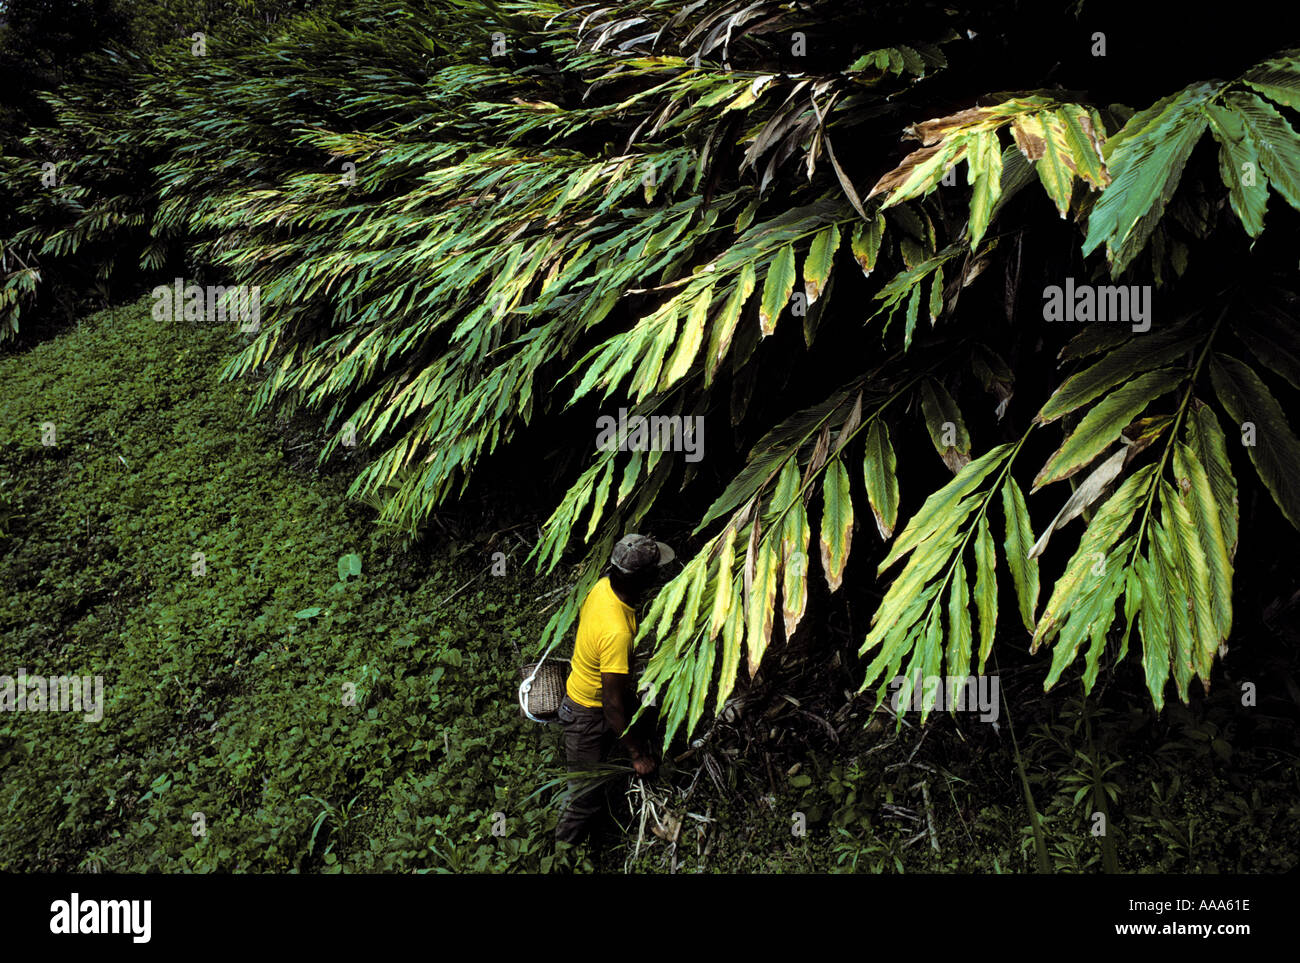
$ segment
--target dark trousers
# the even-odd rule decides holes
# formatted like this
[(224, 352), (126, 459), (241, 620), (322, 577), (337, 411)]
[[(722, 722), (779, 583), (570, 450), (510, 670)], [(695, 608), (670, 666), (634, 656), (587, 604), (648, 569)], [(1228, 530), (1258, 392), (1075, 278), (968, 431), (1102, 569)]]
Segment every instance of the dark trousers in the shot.
[[(590, 769), (608, 759), (615, 743), (616, 735), (606, 721), (603, 708), (591, 708), (576, 703), (566, 696), (559, 707), (558, 716), (564, 727), (563, 740), (567, 767), (570, 772)], [(577, 843), (587, 832), (606, 801), (605, 785), (595, 785), (592, 779), (569, 780), (569, 794), (555, 830), (556, 840)]]

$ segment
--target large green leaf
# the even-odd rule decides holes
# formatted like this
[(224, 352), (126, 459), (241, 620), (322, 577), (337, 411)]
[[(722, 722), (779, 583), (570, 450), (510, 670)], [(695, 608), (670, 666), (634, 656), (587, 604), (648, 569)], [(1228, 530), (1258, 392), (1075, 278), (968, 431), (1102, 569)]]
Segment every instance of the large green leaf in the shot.
[(910, 349), (918, 319), (922, 289), (922, 285), (919, 281), (911, 289), (906, 306), (904, 340), (904, 350)]
[(1257, 148), (1260, 161), (1273, 186), (1292, 207), (1300, 209), (1300, 137), (1283, 116), (1268, 103), (1252, 93), (1234, 90), (1224, 94), (1224, 104), (1238, 113), (1248, 134)]
[(1193, 349), (1196, 341), (1188, 336), (1184, 327), (1180, 325), (1168, 331), (1164, 331), (1148, 336), (1139, 336), (1108, 351), (1105, 357), (1071, 376), (1057, 388), (1042, 407), (1034, 420), (1040, 423), (1049, 423), (1106, 393), (1138, 373), (1155, 368), (1181, 357)]
[(752, 585), (748, 603), (746, 636), (748, 644), (748, 669), (751, 677), (757, 672), (771, 637), (773, 627), (774, 603), (780, 566), (780, 559), (770, 539), (764, 540), (757, 547)]
[(822, 566), (830, 591), (836, 591), (841, 583), (850, 548), (853, 524), (853, 509), (849, 475), (839, 458), (834, 458), (827, 464), (823, 479), (823, 515), (820, 531), (820, 549)]
[(1107, 162), (1112, 180), (1092, 209), (1082, 252), (1086, 255), (1105, 242), (1113, 275), (1120, 273), (1144, 246), (1178, 185), (1184, 165), (1207, 124), (1205, 105), (1218, 91), (1220, 85), (1200, 84), (1188, 88), (1149, 111), (1135, 115), (1115, 138)]
[(959, 554), (955, 560), (949, 594), (948, 615), (948, 634), (946, 674), (953, 684), (947, 695), (951, 699), (970, 673), (972, 650), (972, 629), (969, 609), (970, 595), (967, 583), (965, 565)]
[(940, 382), (927, 378), (921, 385), (921, 402), (926, 425), (935, 448), (949, 469), (955, 474), (970, 461), (970, 438), (962, 415), (954, 400)]
[(1069, 477), (1091, 463), (1093, 459), (1118, 438), (1123, 429), (1154, 400), (1185, 380), (1186, 373), (1176, 368), (1168, 368), (1144, 373), (1108, 395), (1090, 409), (1062, 445), (1048, 460), (1035, 479), (1034, 490)]
[[(1192, 619), (1194, 589), (1183, 571), (1175, 537), (1162, 519), (1151, 524), (1148, 529), (1151, 545), (1151, 556), (1158, 586), (1162, 595), (1171, 671), (1181, 701), (1187, 701), (1190, 682), (1195, 674), (1195, 643)], [(1143, 644), (1145, 649), (1147, 641), (1144, 633)]]
[(882, 417), (878, 417), (873, 420), (865, 441), (864, 472), (867, 493), (871, 509), (882, 539), (887, 541), (892, 537), (898, 514), (899, 496), (895, 454), (889, 438), (888, 428)]
[(979, 618), (979, 664), (981, 673), (993, 643), (997, 617), (998, 588), (996, 570), (996, 553), (986, 514), (982, 514), (978, 522), (974, 546), (976, 573), (974, 595)]
[(1168, 680), (1171, 654), (1175, 643), (1169, 624), (1168, 612), (1170, 587), (1165, 584), (1157, 567), (1146, 557), (1138, 556), (1134, 562), (1138, 583), (1141, 587), (1142, 604), (1137, 613), (1143, 648), (1143, 665), (1146, 684), (1156, 710), (1162, 710), (1164, 702), (1164, 689)]
[(1258, 65), (1243, 76), (1242, 80), (1253, 88), (1276, 102), (1295, 109), (1300, 109), (1300, 65), (1295, 58), (1297, 51), (1291, 51), (1291, 56), (1266, 61)]
[(721, 635), (723, 653), (715, 703), (720, 710), (724, 705), (734, 686), (738, 673), (745, 629), (741, 583), (737, 579), (733, 587), (726, 620)]
[(608, 460), (606, 468), (596, 489), (595, 497), (592, 502), (591, 513), (585, 539), (590, 540), (603, 516), (614, 473), (615, 462), (612, 458)]
[[(707, 574), (706, 555), (700, 554), (693, 559), (682, 574), (689, 579), (688, 586), (681, 612), (676, 619), (677, 630), (674, 638), (673, 645), (676, 652), (680, 655), (697, 634), (699, 628), (697, 621), (708, 579)], [(665, 621), (664, 629), (669, 625)]]
[[(1232, 621), (1232, 549), (1223, 530), (1221, 519), (1227, 511), (1235, 514), (1235, 494), (1230, 505), (1220, 504), (1208, 473), (1192, 447), (1179, 442), (1174, 449), (1174, 466), (1178, 481), (1178, 498), (1186, 504), (1188, 518), (1195, 531), (1179, 530), (1180, 539), (1195, 538), (1206, 567), (1206, 600), (1211, 609), (1217, 645), (1229, 637)], [(1208, 660), (1201, 665), (1202, 677), (1208, 681)]]
[(1090, 690), (1097, 673), (1099, 657), (1104, 646), (1107, 632), (1115, 618), (1115, 605), (1125, 584), (1125, 568), (1123, 563), (1136, 539), (1132, 536), (1104, 552), (1092, 552), (1093, 561), (1084, 580), (1080, 582), (1061, 621), (1059, 635), (1053, 646), (1053, 661), (1044, 682), (1044, 689), (1049, 690), (1055, 685), (1063, 671), (1073, 662), (1085, 640), (1092, 643), (1086, 656), (1084, 681), (1085, 691)]
[(1210, 483), (1214, 502), (1218, 508), (1220, 525), (1230, 561), (1235, 557), (1238, 539), (1238, 506), (1236, 481), (1229, 461), (1225, 436), (1213, 410), (1209, 405), (1196, 402), (1189, 411), (1186, 422), (1188, 443), (1206, 472)]
[(1187, 640), (1189, 647), (1185, 657), (1192, 672), (1199, 672), (1207, 684), (1213, 656), (1223, 639), (1218, 630), (1212, 595), (1215, 590), (1208, 560), (1189, 506), (1167, 482), (1161, 481), (1159, 488), (1162, 526), (1169, 538), (1170, 559), (1178, 572), (1186, 591), (1179, 618), (1186, 618), (1188, 631)]
[(1016, 481), (1009, 474), (1001, 488), (1005, 527), (1004, 551), (1015, 588), (1022, 622), (1027, 630), (1032, 633), (1036, 623), (1036, 611), (1039, 593), (1039, 576), (1037, 559), (1028, 556), (1033, 543), (1032, 527), (1024, 496)]
[(1097, 582), (1116, 561), (1112, 559), (1112, 550), (1132, 521), (1138, 505), (1156, 470), (1156, 465), (1148, 465), (1133, 473), (1101, 507), (1091, 521), (1065, 571), (1058, 579), (1035, 629), (1031, 651), (1036, 651), (1040, 644), (1051, 639), (1058, 631), (1074, 605), (1097, 587)]
[(931, 494), (909, 522), (879, 566), (878, 573), (883, 573), (898, 560), (938, 532), (948, 530), (961, 522), (975, 507), (974, 500), (966, 497), (980, 484), (986, 476), (1001, 465), (1012, 451), (1013, 445), (1004, 444), (994, 448), (965, 466), (946, 486)]
[(699, 646), (691, 678), (692, 684), (690, 702), (686, 726), (686, 736), (690, 737), (703, 713), (712, 676), (717, 649), (714, 645), (706, 643)]
[(717, 570), (714, 581), (714, 600), (710, 610), (708, 636), (710, 640), (715, 639), (722, 630), (729, 616), (732, 593), (732, 571), (735, 559), (735, 548), (737, 536), (737, 525), (729, 524), (720, 537), (717, 560)]
[(1300, 443), (1287, 421), (1282, 408), (1253, 369), (1234, 357), (1217, 352), (1211, 359), (1211, 376), (1218, 398), (1231, 418), (1242, 430), (1243, 443), (1253, 440), (1246, 448), (1251, 461), (1282, 512), (1293, 525), (1300, 529)]
[(1291, 320), (1279, 311), (1270, 310), (1253, 316), (1249, 320), (1234, 326), (1234, 330), (1260, 362), (1285, 379), (1296, 389), (1300, 391), (1300, 332)]
[(1220, 145), (1219, 160), (1220, 176), (1228, 189), (1231, 206), (1249, 236), (1253, 238), (1262, 233), (1268, 196), (1268, 178), (1261, 166), (1258, 148), (1239, 113), (1218, 104), (1211, 104), (1208, 109), (1211, 132)]

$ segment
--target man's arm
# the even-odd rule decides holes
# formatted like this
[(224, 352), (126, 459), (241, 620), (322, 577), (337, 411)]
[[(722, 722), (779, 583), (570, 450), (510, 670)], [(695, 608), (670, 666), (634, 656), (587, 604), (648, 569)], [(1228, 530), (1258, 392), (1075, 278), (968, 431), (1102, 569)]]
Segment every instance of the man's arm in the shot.
[(644, 742), (631, 732), (624, 733), (630, 716), (636, 711), (637, 700), (631, 685), (631, 676), (625, 673), (602, 673), (602, 704), (606, 720), (614, 732), (621, 737), (621, 741), (630, 753), (635, 770), (642, 775), (648, 775), (657, 765)]

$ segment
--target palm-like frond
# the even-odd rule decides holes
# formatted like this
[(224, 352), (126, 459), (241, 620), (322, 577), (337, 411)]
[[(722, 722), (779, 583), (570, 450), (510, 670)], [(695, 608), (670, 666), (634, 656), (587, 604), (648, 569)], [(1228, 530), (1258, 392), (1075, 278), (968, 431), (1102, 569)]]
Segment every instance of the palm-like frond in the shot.
[[(1136, 624), (1151, 698), (1161, 705), (1169, 676), (1184, 700), (1193, 676), (1208, 684), (1214, 656), (1231, 631), (1239, 478), (1216, 409), (1255, 432), (1245, 454), (1287, 520), (1300, 522), (1300, 445), (1274, 390), (1300, 387), (1300, 346), (1290, 322), (1291, 295), (1252, 299), (1235, 290), (1189, 293), (1182, 319), (1145, 335), (1093, 325), (1064, 346), (1040, 398), (1018, 385), (1007, 360), (1032, 364), (1042, 330), (1016, 306), (1027, 239), (1076, 243), (1094, 277), (1150, 277), (1176, 300), (1201, 244), (1266, 243), (1269, 190), (1300, 210), (1300, 145), (1290, 116), (1300, 98), (1300, 60), (1284, 51), (1232, 79), (1195, 83), (1137, 112), (1051, 89), (1005, 94), (956, 110), (930, 88), (974, 35), (954, 30), (971, 10), (952, 8), (941, 22), (904, 4), (793, 5), (757, 0), (562, 5), (535, 1), (442, 3), (324, 4), (261, 44), (212, 44), (206, 59), (179, 52), (132, 65), (114, 114), (73, 90), (51, 100), (60, 127), (28, 138), (28, 156), (0, 164), (0, 191), (35, 176), (45, 149), (76, 155), (67, 190), (26, 199), (20, 229), (0, 243), (0, 324), (12, 329), (55, 270), (108, 248), (155, 271), (182, 253), (207, 276), (262, 288), (263, 320), (225, 370), (262, 379), (255, 405), (302, 404), (321, 412), (334, 434), (323, 459), (354, 431), (374, 452), (351, 491), (382, 506), (381, 519), (409, 530), (468, 486), (492, 452), (564, 414), (616, 403), (634, 415), (726, 418), (748, 456), (713, 449), (721, 492), (670, 452), (593, 450), (588, 437), (564, 441), (583, 464), (544, 480), (562, 490), (532, 557), (547, 568), (585, 547), (586, 572), (551, 620), (544, 643), (567, 631), (618, 533), (653, 516), (672, 479), (708, 498), (683, 570), (657, 597), (639, 634), (655, 646), (643, 684), (661, 696), (669, 736), (691, 730), (806, 621), (817, 567), (830, 594), (852, 581), (851, 559), (882, 550), (877, 576), (888, 581), (861, 646), (867, 688), (900, 674), (959, 675), (984, 667), (998, 633), (1019, 622), (1037, 649), (1052, 647), (1049, 687), (1083, 654), (1083, 681), (1090, 688), (1121, 616), (1124, 652)], [(1038, 566), (1050, 547), (1070, 556), (1051, 585)], [(943, 463), (943, 483), (930, 492), (910, 478)], [(997, 606), (1003, 572), (1014, 585), (1015, 610)], [(900, 129), (920, 147), (889, 162)], [(1056, 514), (1037, 534), (1029, 504)], [(882, 545), (860, 533), (870, 517)]]

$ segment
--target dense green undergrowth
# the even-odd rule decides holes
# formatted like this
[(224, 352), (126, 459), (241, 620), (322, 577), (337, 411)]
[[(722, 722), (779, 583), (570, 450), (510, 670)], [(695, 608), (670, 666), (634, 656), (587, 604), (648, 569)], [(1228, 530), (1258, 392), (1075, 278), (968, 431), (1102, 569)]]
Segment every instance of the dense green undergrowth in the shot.
[[(216, 383), (216, 363), (232, 346), (228, 331), (158, 326), (143, 303), (98, 314), (78, 331), (2, 362), (6, 401), (0, 431), (1, 545), (0, 674), (101, 675), (107, 704), (99, 724), (65, 712), (0, 715), (0, 868), (11, 870), (287, 870), (336, 865), (343, 853), (352, 869), (381, 871), (436, 866), (429, 844), (444, 835), (478, 869), (509, 867), (513, 854), (487, 834), (493, 811), (517, 812), (532, 770), (553, 763), (535, 734), (518, 723), (510, 699), (518, 646), (530, 641), (530, 602), (539, 592), (522, 573), (520, 548), (507, 546), (507, 578), (492, 578), (489, 553), (473, 542), (445, 545), (430, 558), (395, 552), (342, 494), (341, 479), (292, 472), (274, 427), (248, 420), (248, 386)], [(340, 578), (340, 557), (359, 555), (361, 573)], [(56, 445), (42, 446), (42, 424), (54, 423)], [(529, 827), (548, 816), (540, 810), (523, 820)], [(477, 576), (450, 604), (438, 604)], [(206, 574), (194, 573), (201, 551)]]
[[(395, 547), (344, 492), (351, 471), (301, 471), (318, 439), (300, 429), (247, 416), (251, 384), (216, 380), (238, 337), (226, 330), (156, 322), (145, 301), (97, 314), (61, 337), (0, 361), (4, 403), (0, 432), (0, 674), (102, 675), (107, 703), (100, 723), (73, 713), (0, 713), (0, 871), (552, 871), (553, 794), (530, 797), (557, 771), (557, 733), (520, 721), (512, 699), (520, 657), (538, 639), (560, 579), (537, 581), (522, 564), (528, 545), (498, 520), (462, 516), (462, 537), (433, 537), (409, 552)], [(674, 851), (650, 834), (632, 859), (637, 825), (601, 851), (580, 850), (576, 868), (668, 871), (1027, 871), (1036, 859), (1007, 729), (932, 721), (927, 737), (852, 720), (841, 745), (830, 745), (801, 713), (755, 705), (752, 718), (720, 725), (699, 754), (667, 769), (653, 789), (684, 824)], [(1278, 871), (1292, 865), (1298, 842), (1295, 725), (1277, 705), (1261, 705), (1246, 723), (1230, 688), (1159, 715), (1140, 699), (1140, 683), (1096, 710), (1088, 740), (1077, 701), (1013, 710), (1054, 871), (1097, 871), (1103, 850), (1090, 831), (1095, 757), (1122, 871)], [(507, 556), (505, 577), (490, 574), (496, 550)], [(719, 780), (699, 773), (711, 753)], [(806, 835), (791, 832), (797, 812), (807, 821)]]

